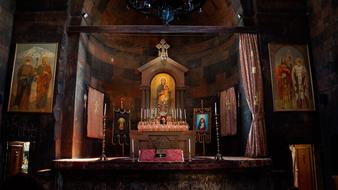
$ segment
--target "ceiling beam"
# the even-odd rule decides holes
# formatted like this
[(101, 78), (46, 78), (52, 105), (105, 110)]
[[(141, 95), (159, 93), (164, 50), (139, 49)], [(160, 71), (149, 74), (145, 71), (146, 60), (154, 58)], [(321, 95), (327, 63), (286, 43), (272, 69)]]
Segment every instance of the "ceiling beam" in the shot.
[(236, 27), (214, 26), (203, 26), (169, 25), (97, 25), (87, 26), (71, 25), (67, 27), (67, 32), (72, 33), (101, 33), (124, 34), (217, 34), (240, 33), (257, 33), (259, 29), (251, 27)]

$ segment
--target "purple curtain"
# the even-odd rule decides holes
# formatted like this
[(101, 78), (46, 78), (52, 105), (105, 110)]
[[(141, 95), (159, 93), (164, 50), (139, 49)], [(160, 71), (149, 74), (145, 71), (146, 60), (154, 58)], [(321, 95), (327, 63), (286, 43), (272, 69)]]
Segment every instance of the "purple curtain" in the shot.
[(257, 42), (257, 34), (240, 34), (240, 58), (241, 76), (242, 78), (244, 91), (249, 108), (252, 114), (252, 121), (249, 133), (246, 147), (245, 156), (252, 157), (263, 157), (267, 156), (267, 148), (265, 127), (264, 116), (264, 111), (263, 90), (261, 69), (260, 64), (260, 60)]
[(221, 136), (229, 136), (236, 135), (237, 131), (237, 106), (236, 95), (234, 87), (228, 88), (230, 89), (225, 90), (220, 93), (220, 114), (221, 112), (220, 119), (220, 125), (221, 123), (220, 132)]

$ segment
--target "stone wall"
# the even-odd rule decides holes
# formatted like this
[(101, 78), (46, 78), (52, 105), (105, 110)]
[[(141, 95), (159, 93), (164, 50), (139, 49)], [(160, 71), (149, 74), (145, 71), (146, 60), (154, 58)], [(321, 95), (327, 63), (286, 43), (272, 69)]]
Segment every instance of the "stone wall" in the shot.
[[(41, 169), (50, 168), (52, 159), (55, 159), (54, 144), (54, 115), (51, 113), (31, 113), (9, 112), (5, 110), (3, 112), (3, 141), (31, 141), (29, 160), (30, 160), (29, 171), (33, 172)], [(15, 15), (11, 48), (9, 56), (9, 68), (13, 68), (13, 62), (15, 51), (15, 43), (38, 43), (55, 42), (59, 43), (60, 51), (62, 48), (61, 42), (66, 16), (66, 12), (62, 11), (29, 12), (23, 12), (17, 11)], [(7, 106), (11, 77), (11, 69), (9, 69), (6, 79), (6, 88), (5, 101)], [(55, 92), (60, 87), (55, 83)], [(58, 60), (57, 71), (61, 70), (60, 69)]]
[[(274, 175), (278, 176), (279, 181), (285, 181), (290, 186), (292, 186), (292, 166), (291, 153), (289, 149), (289, 144), (315, 144), (318, 148), (318, 133), (319, 129), (317, 112), (313, 111), (307, 112), (274, 112), (273, 107), (271, 75), (268, 45), (270, 43), (297, 44), (308, 44), (308, 27), (305, 1), (293, 1), (289, 0), (285, 1), (277, 0), (270, 1), (266, 0), (257, 0), (255, 8), (255, 17), (257, 26), (262, 30), (259, 37), (264, 90), (265, 106), (265, 112), (267, 139), (269, 151), (269, 155), (272, 159), (274, 163), (273, 168)], [(314, 87), (316, 97), (316, 84)]]
[[(6, 109), (4, 105), (6, 80), (6, 74), (8, 69), (10, 45), (11, 45), (12, 30), (14, 15), (15, 6), (15, 2), (14, 2), (10, 0), (0, 0), (0, 34), (1, 32), (0, 41), (0, 96), (0, 138), (2, 135), (2, 115), (3, 109)], [(2, 178), (3, 170), (4, 156), (4, 150), (5, 142), (1, 138), (0, 143), (0, 178)], [(0, 179), (0, 187), (2, 181)]]
[(325, 186), (327, 190), (332, 184), (330, 175), (338, 175), (338, 139), (338, 119), (337, 115), (338, 111), (338, 103), (337, 99), (338, 93), (338, 29), (338, 2), (334, 0), (324, 1), (312, 0), (308, 2), (309, 14), (309, 24), (312, 56), (314, 76), (316, 79), (318, 93), (318, 109), (320, 117), (319, 127), (320, 125), (320, 137), (319, 135), (321, 150), (321, 158), (320, 163), (322, 164), (323, 172), (325, 176)]

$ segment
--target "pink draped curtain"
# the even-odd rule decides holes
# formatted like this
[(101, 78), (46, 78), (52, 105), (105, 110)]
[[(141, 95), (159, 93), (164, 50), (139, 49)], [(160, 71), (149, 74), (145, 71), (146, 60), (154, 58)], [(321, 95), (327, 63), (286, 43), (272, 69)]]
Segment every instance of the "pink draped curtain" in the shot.
[(229, 136), (236, 135), (237, 131), (237, 105), (235, 89), (236, 88), (232, 87), (226, 90), (225, 90), (220, 93), (220, 114), (221, 112), (220, 119), (220, 132), (221, 136)]
[(252, 121), (249, 133), (246, 147), (245, 156), (252, 157), (263, 157), (267, 156), (267, 148), (265, 127), (264, 114), (263, 88), (259, 54), (256, 34), (240, 34), (240, 58), (241, 76), (242, 78), (244, 91), (249, 108), (252, 114)]

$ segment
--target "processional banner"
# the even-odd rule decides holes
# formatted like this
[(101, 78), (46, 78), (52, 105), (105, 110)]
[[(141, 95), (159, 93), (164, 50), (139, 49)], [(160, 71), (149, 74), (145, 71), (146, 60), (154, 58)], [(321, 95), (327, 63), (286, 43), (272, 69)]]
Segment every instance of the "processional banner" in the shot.
[(87, 114), (88, 118), (87, 123), (87, 137), (94, 138), (103, 139), (103, 112), (104, 98), (104, 94), (101, 92), (91, 87), (88, 87), (88, 99)]
[(237, 105), (235, 89), (236, 88), (232, 87), (226, 90), (225, 90), (220, 93), (220, 113), (221, 111), (220, 120), (220, 125), (221, 123), (220, 132), (221, 136), (231, 136), (236, 135), (237, 131)]

